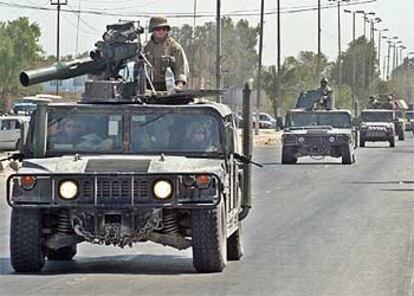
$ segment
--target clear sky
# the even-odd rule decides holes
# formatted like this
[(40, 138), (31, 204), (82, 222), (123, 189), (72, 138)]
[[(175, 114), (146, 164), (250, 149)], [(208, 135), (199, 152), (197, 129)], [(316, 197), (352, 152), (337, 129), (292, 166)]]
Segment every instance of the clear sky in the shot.
[[(126, 17), (101, 15), (82, 13), (62, 12), (61, 19), (61, 54), (65, 55), (92, 49), (95, 42), (100, 39), (105, 29), (106, 24), (117, 22), (119, 18), (128, 19), (136, 19), (132, 15), (155, 13), (193, 13), (195, 1), (197, 5), (197, 13), (212, 15), (208, 17), (196, 18), (196, 24), (201, 24), (207, 21), (215, 21), (216, 0), (68, 0), (68, 5), (63, 7), (68, 9), (86, 11), (110, 13), (123, 13)], [(345, 8), (352, 10), (374, 11), (383, 21), (377, 27), (391, 30), (385, 34), (391, 36), (398, 36), (408, 48), (405, 52), (414, 51), (414, 35), (411, 28), (414, 15), (414, 0), (378, 0), (372, 3), (353, 5)], [(283, 13), (281, 20), (282, 42), (282, 57), (291, 55), (296, 56), (298, 52), (304, 50), (317, 51), (317, 11), (312, 11), (297, 13)], [(30, 20), (39, 24), (42, 30), (41, 45), (47, 54), (56, 54), (56, 11), (49, 11), (3, 6), (4, 3), (32, 6), (55, 9), (50, 0), (0, 0), (0, 21), (12, 20), (20, 16), (28, 16)], [(337, 35), (337, 12), (336, 8), (322, 10), (322, 50), (330, 59), (334, 59), (338, 52)], [(265, 18), (264, 37), (264, 54), (263, 61), (265, 65), (274, 64), (276, 59), (276, 14), (267, 14)], [(246, 12), (254, 15), (242, 17), (254, 24), (259, 23), (260, 0), (221, 0), (223, 14), (238, 11)], [(342, 47), (344, 51), (352, 37), (352, 15), (342, 13)], [(283, 11), (290, 10), (300, 7), (316, 7), (318, 0), (280, 0)], [(168, 21), (173, 25), (180, 25), (184, 23), (193, 23), (193, 18), (172, 18)], [(265, 12), (275, 12), (276, 0), (265, 0)], [(362, 17), (360, 13), (357, 17), (357, 36), (363, 34), (363, 22)], [(328, 0), (320, 0), (323, 6), (331, 4)], [(140, 18), (145, 25), (149, 18)], [(382, 42), (382, 53), (385, 49), (385, 42)], [(362, 0), (352, 0), (348, 3), (364, 1)], [(377, 43), (378, 38), (377, 33), (375, 39)]]

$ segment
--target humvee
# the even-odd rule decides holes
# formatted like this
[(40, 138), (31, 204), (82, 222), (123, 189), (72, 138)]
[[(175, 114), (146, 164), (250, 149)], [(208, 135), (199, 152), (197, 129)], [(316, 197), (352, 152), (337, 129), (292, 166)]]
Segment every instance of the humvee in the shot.
[(365, 143), (368, 141), (372, 142), (383, 141), (389, 142), (390, 147), (395, 147), (395, 137), (396, 133), (394, 124), (395, 118), (395, 111), (387, 109), (367, 109), (361, 111), (360, 120), (360, 147), (365, 147)]
[(292, 164), (296, 163), (299, 157), (307, 156), (316, 157), (322, 156), (341, 157), (343, 164), (351, 164), (355, 162), (355, 130), (353, 129), (351, 115), (350, 111), (344, 110), (313, 110), (293, 109), (288, 111), (286, 118), (286, 126), (282, 136), (282, 164)]
[[(11, 264), (17, 272), (38, 272), (45, 266), (45, 260), (71, 260), (77, 253), (77, 244), (84, 242), (100, 245), (131, 246), (135, 243), (150, 241), (182, 250), (192, 246), (194, 267), (199, 272), (218, 272), (223, 270), (228, 260), (238, 260), (242, 257), (241, 222), (248, 215), (251, 204), (250, 190), (251, 162), (251, 117), (249, 101), (250, 89), (247, 85), (244, 91), (244, 113), (243, 154), (239, 136), (231, 110), (225, 105), (213, 102), (195, 103), (194, 98), (211, 94), (218, 95), (220, 91), (200, 91), (184, 90), (165, 93), (147, 89), (148, 84), (152, 86), (146, 60), (141, 51), (139, 36), (144, 30), (133, 22), (108, 25), (103, 41), (97, 43), (89, 58), (59, 64), (47, 68), (22, 72), (19, 80), (25, 86), (56, 79), (63, 79), (91, 73), (95, 79), (86, 81), (84, 98), (78, 103), (64, 103), (38, 102), (30, 122), (27, 140), (20, 152), (10, 157), (21, 162), (20, 168), (7, 179), (7, 201), (12, 208), (10, 239)], [(136, 62), (134, 76), (123, 78), (119, 73), (131, 61)]]

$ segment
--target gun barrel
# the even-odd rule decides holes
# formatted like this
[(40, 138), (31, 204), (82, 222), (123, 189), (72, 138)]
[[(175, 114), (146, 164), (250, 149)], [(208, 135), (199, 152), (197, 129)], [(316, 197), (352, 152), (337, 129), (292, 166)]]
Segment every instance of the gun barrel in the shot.
[(94, 74), (105, 70), (106, 64), (104, 60), (94, 60), (90, 58), (83, 59), (67, 62), (60, 62), (48, 67), (32, 70), (25, 71), (20, 73), (20, 83), (24, 86), (28, 86), (48, 81), (55, 80), (60, 80), (67, 79), (87, 74)]

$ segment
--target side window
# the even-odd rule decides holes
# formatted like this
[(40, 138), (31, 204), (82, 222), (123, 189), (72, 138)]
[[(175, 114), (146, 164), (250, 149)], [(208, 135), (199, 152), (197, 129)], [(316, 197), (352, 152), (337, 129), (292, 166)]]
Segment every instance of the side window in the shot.
[(17, 120), (16, 119), (14, 128), (16, 129), (20, 129), (21, 127), (21, 123)]
[(2, 120), (1, 125), (1, 130), (8, 130), (12, 129), (12, 120), (9, 120), (5, 119), (7, 120)]

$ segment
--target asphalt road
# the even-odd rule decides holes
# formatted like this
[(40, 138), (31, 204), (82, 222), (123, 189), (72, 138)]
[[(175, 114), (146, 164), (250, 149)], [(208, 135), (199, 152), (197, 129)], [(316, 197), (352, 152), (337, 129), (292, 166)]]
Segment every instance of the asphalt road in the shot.
[(240, 262), (230, 262), (223, 273), (209, 274), (197, 274), (192, 266), (191, 250), (179, 251), (149, 243), (135, 245), (134, 248), (121, 249), (80, 244), (78, 254), (72, 262), (64, 263), (48, 262), (43, 272), (35, 275), (15, 274), (10, 266), (8, 248), (9, 212), (3, 197), (0, 206), (0, 295), (213, 295), (350, 296), (391, 296), (414, 295), (414, 136), (407, 134), (406, 141), (397, 143), (393, 150), (386, 145), (369, 143), (367, 148), (357, 149), (357, 164), (342, 166), (339, 159), (327, 159), (323, 160), (301, 159), (297, 165), (281, 165), (279, 146), (256, 149), (255, 160), (265, 164), (265, 168), (254, 170), (253, 179), (254, 207), (244, 224), (244, 239), (245, 255)]

